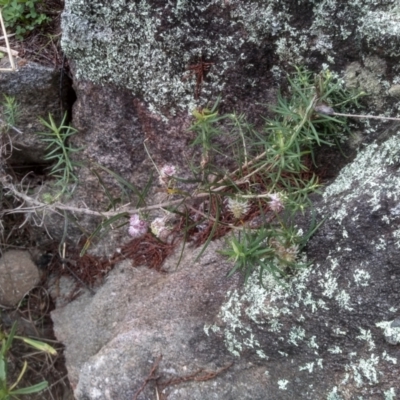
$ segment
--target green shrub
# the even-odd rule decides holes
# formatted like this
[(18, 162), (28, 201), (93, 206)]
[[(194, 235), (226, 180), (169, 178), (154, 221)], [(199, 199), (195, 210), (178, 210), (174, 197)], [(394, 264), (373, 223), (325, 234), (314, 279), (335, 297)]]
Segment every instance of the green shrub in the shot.
[(41, 2), (41, 0), (0, 0), (0, 5), (6, 27), (12, 28), (18, 39), (22, 39), (25, 35), (49, 20), (49, 18), (44, 14), (37, 11), (37, 7)]
[(52, 116), (49, 113), (49, 120), (47, 121), (40, 117), (40, 122), (48, 131), (38, 133), (41, 137), (42, 141), (48, 144), (46, 149), (47, 153), (44, 160), (54, 162), (49, 175), (56, 178), (56, 186), (60, 187), (60, 190), (52, 200), (53, 201), (59, 198), (60, 196), (68, 191), (68, 184), (78, 181), (73, 169), (79, 165), (71, 159), (71, 154), (81, 150), (81, 148), (72, 148), (67, 142), (70, 136), (74, 135), (77, 131), (73, 128), (65, 123), (67, 115), (66, 112), (59, 126), (55, 122)]
[[(109, 206), (106, 212), (68, 206), (56, 201), (67, 191), (70, 183), (78, 181), (73, 168), (84, 165), (71, 161), (72, 153), (79, 150), (68, 145), (68, 138), (76, 132), (63, 121), (57, 126), (51, 116), (48, 121), (40, 120), (48, 130), (39, 134), (48, 145), (46, 160), (54, 162), (50, 175), (56, 177), (61, 190), (56, 196), (42, 197), (42, 201), (31, 199), (36, 209), (80, 213), (102, 217), (102, 221), (89, 237), (82, 250), (82, 256), (95, 238), (111, 228), (124, 226), (130, 216), (128, 232), (135, 240), (151, 232), (160, 241), (166, 240), (176, 224), (175, 234), (203, 248), (196, 258), (200, 258), (212, 239), (227, 236), (227, 248), (221, 252), (231, 259), (234, 264), (229, 276), (236, 272), (242, 272), (246, 281), (254, 271), (259, 270), (261, 284), (264, 274), (271, 274), (279, 281), (307, 264), (300, 253), (307, 241), (322, 223), (313, 217), (307, 232), (303, 232), (295, 226), (295, 215), (310, 206), (309, 195), (317, 190), (320, 185), (318, 177), (312, 171), (316, 147), (323, 145), (334, 146), (341, 142), (348, 130), (346, 117), (321, 113), (321, 108), (334, 109), (342, 113), (348, 111), (361, 95), (347, 92), (338, 76), (326, 69), (317, 74), (298, 68), (288, 79), (287, 97), (280, 95), (274, 110), (274, 119), (266, 119), (263, 128), (256, 128), (242, 115), (230, 114), (218, 115), (218, 104), (193, 111), (193, 124), (189, 129), (196, 135), (192, 143), (196, 150), (193, 160), (188, 160), (183, 172), (172, 164), (158, 165), (153, 161), (164, 196), (159, 204), (146, 205), (146, 196), (154, 182), (151, 174), (145, 188), (138, 188), (107, 168), (94, 163), (90, 166), (109, 200)], [(128, 203), (122, 206), (122, 196), (116, 197), (107, 187), (102, 172), (111, 175), (129, 195)], [(8, 192), (26, 201), (28, 197), (8, 183)], [(147, 154), (152, 159), (150, 152), (144, 143)], [(125, 221), (119, 225), (118, 219)]]

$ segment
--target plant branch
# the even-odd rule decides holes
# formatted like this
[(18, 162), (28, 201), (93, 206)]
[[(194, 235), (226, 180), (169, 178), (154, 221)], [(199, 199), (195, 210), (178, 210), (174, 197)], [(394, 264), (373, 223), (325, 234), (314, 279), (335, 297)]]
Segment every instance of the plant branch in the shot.
[(0, 123), (4, 124), (15, 131), (20, 134), (23, 134), (23, 132), (15, 127), (11, 125), (6, 123), (6, 122), (1, 119), (0, 118)]
[(375, 116), (371, 115), (367, 115), (351, 114), (338, 113), (334, 112), (332, 115), (337, 116), (349, 117), (356, 118), (366, 118), (370, 119), (389, 120), (400, 121), (400, 118), (392, 117)]

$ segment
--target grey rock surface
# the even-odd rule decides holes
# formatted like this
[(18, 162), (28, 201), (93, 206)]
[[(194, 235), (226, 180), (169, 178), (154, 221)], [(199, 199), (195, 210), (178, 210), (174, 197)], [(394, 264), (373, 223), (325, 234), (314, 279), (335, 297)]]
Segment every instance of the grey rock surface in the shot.
[[(171, 124), (167, 124), (158, 116), (149, 112), (143, 103), (129, 91), (110, 85), (96, 85), (85, 80), (76, 80), (74, 87), (78, 98), (73, 109), (73, 119), (74, 125), (79, 132), (73, 139), (74, 146), (84, 148), (77, 156), (80, 160), (96, 162), (110, 169), (140, 187), (146, 184), (149, 180), (150, 172), (154, 167), (145, 150), (144, 143), (147, 147), (154, 162), (159, 166), (168, 163), (172, 163), (178, 167), (184, 167), (184, 159), (190, 159), (193, 151), (188, 144), (193, 140), (193, 135), (186, 131), (189, 126), (189, 115), (178, 115)], [(110, 181), (110, 176), (102, 174), (106, 182)], [(86, 175), (82, 180), (91, 184)], [(93, 176), (92, 181), (98, 180)]]
[(0, 259), (0, 304), (7, 306), (15, 306), (30, 290), (36, 286), (40, 278), (39, 270), (32, 260), (29, 252), (17, 250), (8, 250), (3, 253)]
[[(195, 149), (189, 145), (194, 140), (194, 134), (187, 131), (190, 123), (189, 115), (181, 113), (168, 124), (155, 114), (149, 113), (145, 106), (129, 91), (110, 85), (97, 85), (85, 80), (76, 80), (73, 85), (78, 98), (73, 107), (73, 125), (79, 133), (70, 138), (71, 147), (82, 149), (72, 155), (73, 160), (83, 167), (75, 169), (79, 181), (71, 189), (73, 196), (64, 196), (63, 202), (70, 206), (95, 210), (106, 210), (109, 206), (109, 199), (104, 192), (104, 184), (115, 199), (123, 197), (123, 203), (136, 198), (133, 190), (119, 183), (115, 176), (122, 178), (140, 192), (151, 182), (148, 198), (157, 202), (158, 183), (157, 174), (153, 162), (160, 168), (166, 164), (174, 164), (180, 176), (185, 178), (191, 174), (186, 165), (193, 159)], [(61, 238), (63, 234), (63, 216), (48, 214), (44, 217), (46, 226), (52, 237)], [(100, 222), (100, 218), (80, 214), (79, 225), (92, 232)], [(72, 222), (68, 227), (68, 236), (71, 241), (78, 242), (83, 232)], [(41, 188), (41, 194), (47, 192), (54, 193), (54, 188)], [(124, 239), (118, 238), (111, 246), (115, 246)], [(150, 154), (146, 153), (145, 146)], [(107, 256), (111, 253), (103, 253)]]
[[(165, 275), (144, 268), (134, 269), (125, 261), (111, 272), (106, 282), (93, 297), (85, 295), (65, 307), (57, 309), (52, 313), (56, 336), (67, 346), (66, 357), (71, 382), (74, 387), (77, 398), (108, 398), (131, 399), (135, 392), (140, 386), (158, 355), (163, 355), (161, 366), (165, 378), (189, 374), (204, 369), (212, 372), (232, 362), (233, 358), (227, 351), (219, 338), (209, 341), (203, 329), (205, 321), (211, 322), (228, 289), (237, 283), (237, 278), (228, 281), (225, 276), (230, 267), (212, 252), (195, 264), (188, 251), (177, 270), (176, 265), (180, 255), (178, 251), (176, 256), (167, 261), (174, 270)], [(231, 392), (231, 378), (236, 377), (243, 387), (243, 393), (249, 392), (244, 398), (252, 398), (264, 388), (262, 382), (251, 388), (246, 381), (246, 373), (240, 379), (237, 371), (227, 380), (222, 378), (217, 381), (216, 393)], [(153, 398), (154, 387), (146, 388), (145, 398)], [(180, 387), (175, 398), (185, 398), (187, 392)], [(211, 389), (216, 383), (211, 380), (199, 385)], [(249, 374), (258, 369), (257, 365), (248, 365)], [(79, 336), (80, 346), (76, 341)]]

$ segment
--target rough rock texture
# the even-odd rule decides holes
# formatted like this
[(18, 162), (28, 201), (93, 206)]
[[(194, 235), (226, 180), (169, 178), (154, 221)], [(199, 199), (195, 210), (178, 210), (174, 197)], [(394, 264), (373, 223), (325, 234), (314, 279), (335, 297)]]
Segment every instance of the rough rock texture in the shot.
[(73, 109), (73, 119), (74, 125), (80, 133), (72, 139), (75, 147), (84, 147), (83, 151), (78, 154), (79, 159), (87, 161), (94, 161), (116, 172), (139, 187), (144, 186), (149, 180), (151, 170), (155, 170), (152, 163), (145, 151), (144, 142), (149, 150), (153, 161), (159, 166), (170, 163), (183, 168), (185, 159), (191, 159), (193, 151), (189, 145), (193, 139), (193, 135), (186, 131), (189, 126), (189, 116), (185, 115), (175, 118), (174, 124), (168, 125), (163, 122), (159, 116), (149, 113), (143, 104), (128, 90), (122, 90), (111, 85), (100, 86), (86, 81), (79, 80), (74, 83), (77, 99)]
[[(239, 398), (260, 399), (341, 399), (352, 398), (387, 399), (398, 390), (399, 356), (400, 329), (395, 319), (399, 317), (400, 285), (400, 246), (399, 242), (400, 206), (398, 192), (400, 181), (400, 133), (397, 126), (395, 134), (380, 144), (374, 143), (363, 149), (314, 203), (320, 219), (326, 217), (326, 222), (309, 242), (306, 255), (313, 265), (295, 275), (285, 287), (265, 277), (266, 289), (259, 287), (256, 275), (245, 287), (237, 280), (226, 280), (225, 275), (230, 267), (222, 262), (218, 255), (213, 254), (216, 244), (199, 263), (192, 264), (193, 253), (189, 250), (177, 271), (162, 276), (144, 269), (135, 270), (123, 264), (111, 274), (109, 279), (93, 298), (83, 297), (53, 313), (57, 338), (66, 344), (66, 358), (77, 399), (130, 399), (149, 373), (157, 356), (164, 354), (157, 375), (167, 378), (189, 375), (201, 368), (214, 372), (234, 360), (234, 365), (215, 379), (204, 382), (187, 382), (164, 389), (169, 399)], [(154, 387), (150, 384), (138, 399), (154, 399)], [(307, 218), (298, 225), (306, 230)]]
[(381, 111), (384, 103), (385, 86), (387, 86), (387, 82), (382, 79), (386, 74), (387, 66), (385, 60), (375, 56), (369, 56), (364, 59), (363, 67), (359, 62), (352, 62), (347, 67), (344, 74), (344, 78), (346, 82), (346, 86), (350, 89), (356, 89), (361, 90), (371, 96), (371, 103), (375, 106), (377, 110)]
[[(226, 350), (221, 340), (217, 338), (210, 340), (203, 331), (204, 324), (212, 321), (227, 291), (237, 283), (237, 278), (228, 281), (225, 276), (230, 266), (212, 251), (197, 263), (192, 263), (192, 252), (187, 252), (179, 267), (175, 269), (180, 253), (168, 261), (173, 272), (163, 275), (144, 268), (134, 269), (126, 262), (113, 270), (106, 282), (93, 297), (86, 295), (66, 306), (55, 310), (52, 314), (56, 336), (67, 345), (66, 358), (71, 382), (74, 387), (77, 398), (131, 399), (151, 368), (153, 362), (161, 353), (164, 359), (160, 365), (164, 378), (190, 374), (202, 368), (213, 372), (231, 362), (234, 358)], [(247, 365), (247, 372), (236, 371), (235, 366), (228, 373), (228, 378), (218, 379), (218, 386), (213, 389), (215, 382), (211, 380), (199, 385), (200, 392), (223, 394), (231, 391), (232, 379), (236, 379), (245, 399), (257, 398), (263, 390), (263, 380), (256, 384), (250, 381), (249, 376), (259, 369), (257, 365)], [(187, 388), (179, 388), (175, 398), (188, 398)], [(154, 388), (149, 388), (141, 398), (153, 398)], [(80, 346), (76, 346), (79, 337)]]
[[(311, 1), (273, 0), (269, 1), (215, 0), (164, 2), (149, 0), (128, 3), (118, 0), (108, 4), (98, 0), (67, 0), (63, 19), (63, 31), (62, 46), (67, 55), (75, 60), (77, 77), (104, 84), (111, 83), (129, 90), (147, 104), (149, 110), (170, 118), (182, 110), (187, 112), (221, 94), (228, 109), (245, 109), (249, 112), (258, 101), (265, 102), (265, 95), (274, 80), (278, 82), (289, 65), (310, 65), (320, 69), (323, 62), (339, 70), (350, 62), (361, 59), (370, 53), (385, 58), (394, 80), (399, 77), (398, 63), (400, 40), (398, 25), (399, 12), (397, 0), (357, 0), (349, 2), (334, 0)], [(202, 84), (200, 92), (197, 83), (199, 78)], [(198, 67), (205, 73), (197, 75)]]
[[(66, 205), (103, 211), (110, 207), (109, 198), (105, 195), (104, 184), (116, 199), (123, 203), (130, 201), (136, 202), (138, 197), (127, 186), (121, 185), (115, 177), (114, 173), (141, 192), (151, 181), (152, 201), (157, 202), (158, 178), (153, 162), (160, 168), (167, 164), (175, 165), (180, 177), (189, 177), (190, 171), (187, 166), (194, 156), (196, 150), (190, 145), (195, 136), (187, 130), (190, 123), (190, 116), (182, 113), (174, 119), (173, 123), (167, 124), (157, 115), (149, 113), (143, 104), (129, 91), (110, 85), (99, 86), (84, 80), (78, 80), (74, 84), (77, 99), (73, 107), (73, 125), (79, 133), (70, 138), (70, 145), (82, 149), (71, 157), (83, 167), (75, 169), (78, 180), (77, 185), (71, 185), (72, 196), (64, 196), (62, 200)], [(63, 234), (63, 216), (48, 213), (45, 217), (46, 227), (53, 238), (60, 239)], [(79, 225), (92, 233), (101, 219), (79, 214)], [(82, 235), (82, 231), (71, 220), (68, 231), (68, 238), (76, 244)], [(55, 193), (51, 185), (40, 189), (42, 195), (47, 192)], [(107, 168), (110, 172), (100, 169), (99, 165)], [(146, 154), (145, 145), (150, 154)]]
[(37, 267), (33, 262), (28, 251), (9, 250), (4, 252), (0, 260), (0, 304), (8, 306), (15, 306), (32, 288), (36, 286), (39, 281), (40, 275)]

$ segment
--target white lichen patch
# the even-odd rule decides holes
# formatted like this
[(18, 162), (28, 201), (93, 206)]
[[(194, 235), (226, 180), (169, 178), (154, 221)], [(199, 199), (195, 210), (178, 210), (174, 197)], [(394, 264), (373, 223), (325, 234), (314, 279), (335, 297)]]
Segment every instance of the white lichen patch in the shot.
[(384, 392), (384, 400), (395, 400), (396, 398), (396, 393), (394, 388), (390, 388), (390, 389)]
[(389, 12), (383, 12), (379, 10), (373, 11), (371, 10), (367, 12), (360, 22), (359, 29), (365, 36), (368, 42), (375, 42), (386, 46), (386, 50), (390, 56), (400, 56), (399, 44), (400, 30), (400, 10), (394, 6)]
[(359, 328), (360, 330), (360, 335), (356, 337), (356, 338), (360, 340), (365, 341), (368, 343), (369, 350), (373, 350), (375, 348), (375, 344), (372, 338), (372, 334), (370, 330), (362, 329), (364, 328)]
[(367, 286), (369, 285), (369, 281), (371, 277), (367, 270), (360, 269), (356, 269), (353, 275), (354, 277), (354, 281), (357, 286)]
[(309, 347), (312, 348), (318, 349), (319, 347), (319, 346), (316, 341), (316, 336), (312, 336), (309, 341), (308, 344)]
[[(77, 76), (100, 84), (109, 83), (128, 89), (145, 100), (151, 112), (160, 113), (162, 109), (168, 109), (169, 114), (174, 115), (178, 109), (190, 110), (221, 93), (230, 75), (228, 71), (237, 64), (238, 60), (246, 61), (247, 55), (241, 50), (244, 45), (259, 45), (272, 35), (276, 35), (290, 28), (289, 21), (288, 4), (277, 0), (272, 0), (267, 3), (248, 3), (236, 0), (229, 0), (229, 12), (224, 12), (224, 5), (214, 0), (165, 2), (161, 5), (147, 0), (128, 2), (124, 0), (115, 0), (105, 3), (99, 0), (67, 0), (63, 15), (62, 26), (63, 30), (62, 43), (63, 50), (75, 61)], [(196, 88), (196, 66), (203, 62), (207, 63), (207, 79), (202, 78), (201, 93)], [(253, 75), (248, 83), (253, 86), (258, 86)], [(255, 67), (248, 61), (244, 68), (250, 69)]]
[(335, 293), (338, 289), (338, 285), (337, 278), (333, 273), (332, 271), (328, 270), (325, 274), (323, 278), (319, 280), (319, 283), (322, 289), (324, 289), (323, 294), (325, 296), (329, 298), (329, 299), (333, 298), (333, 297)]
[(396, 230), (395, 229), (392, 233), (392, 236), (395, 240), (395, 244), (399, 249), (400, 247), (400, 229)]
[(294, 327), (290, 330), (289, 334), (289, 338), (288, 343), (290, 343), (296, 346), (298, 346), (298, 342), (301, 341), (303, 341), (305, 337), (305, 330), (301, 327)]
[(277, 381), (279, 389), (282, 390), (287, 390), (287, 386), (289, 383), (289, 381), (284, 379)]
[(379, 382), (378, 377), (378, 372), (377, 368), (379, 361), (379, 357), (371, 353), (370, 358), (366, 359), (361, 358), (358, 362), (351, 363), (345, 366), (345, 370), (351, 371), (354, 381), (358, 387), (362, 387), (366, 383), (370, 385), (375, 384)]
[[(348, 214), (350, 209), (350, 205), (354, 200), (362, 197), (366, 198), (366, 203), (371, 207), (371, 211), (380, 209), (382, 205), (379, 188), (385, 187), (386, 196), (396, 198), (398, 197), (398, 188), (400, 184), (400, 177), (392, 174), (387, 174), (387, 167), (394, 164), (400, 160), (400, 154), (398, 150), (400, 143), (400, 135), (395, 135), (379, 146), (373, 143), (361, 151), (353, 162), (345, 167), (343, 169), (333, 184), (327, 187), (323, 195), (330, 208), (332, 207), (338, 210), (331, 215), (326, 207), (320, 210), (323, 215), (327, 215), (328, 219), (334, 219), (341, 223)], [(333, 200), (340, 194), (340, 200)]]
[(391, 362), (393, 364), (397, 364), (397, 360), (396, 358), (391, 356), (385, 351), (382, 354), (382, 359), (386, 361)]
[(328, 393), (326, 400), (343, 400), (343, 399), (338, 393), (338, 389), (339, 388), (335, 387)]
[[(314, 360), (297, 366), (298, 370), (310, 374), (315, 373), (316, 368), (323, 369), (325, 360), (319, 356), (318, 336), (307, 331), (307, 322), (310, 317), (315, 314), (317, 319), (319, 310), (327, 308), (324, 301), (320, 307), (319, 298), (312, 295), (307, 289), (307, 282), (315, 273), (320, 279), (321, 288), (325, 288), (332, 286), (332, 274), (323, 274), (316, 270), (303, 270), (298, 275), (294, 276), (288, 287), (284, 287), (271, 278), (264, 279), (265, 289), (259, 285), (257, 274), (250, 278), (246, 286), (241, 290), (236, 290), (231, 293), (219, 316), (226, 323), (222, 330), (227, 348), (233, 354), (237, 356), (246, 348), (252, 348), (261, 359), (268, 359), (266, 353), (250, 328), (239, 321), (241, 317), (251, 318), (254, 323), (261, 324), (275, 335), (277, 329), (280, 334), (279, 340), (298, 347), (303, 345), (310, 349), (310, 356), (314, 352)], [(375, 343), (372, 332), (368, 329), (359, 327), (360, 333), (356, 338), (361, 344), (362, 351), (347, 353), (332, 338), (332, 344), (327, 350), (331, 357), (347, 357), (348, 361), (339, 380), (341, 389), (348, 385), (363, 388), (379, 383), (383, 376), (381, 372), (383, 364), (395, 364), (397, 360), (384, 351), (381, 357), (374, 353)], [(335, 290), (322, 293), (325, 297), (330, 296), (331, 301), (342, 301), (344, 306), (349, 308), (348, 297), (343, 295), (341, 290), (334, 284)], [(364, 269), (357, 269), (354, 274), (354, 281), (359, 289), (366, 288), (370, 277)], [(310, 312), (302, 312), (301, 324), (295, 324), (288, 329), (286, 325), (280, 322), (286, 316), (297, 316), (302, 309)], [(347, 330), (338, 324), (332, 327), (333, 337), (343, 338), (347, 336)], [(341, 393), (333, 389), (327, 394), (327, 398), (340, 399)], [(277, 383), (281, 390), (286, 390), (289, 381), (283, 377)], [(277, 350), (279, 354), (293, 364), (295, 362), (285, 351)], [(391, 322), (376, 324), (383, 329), (389, 329)], [(389, 333), (393, 336), (393, 327)], [(274, 320), (273, 325), (267, 323)], [(366, 344), (363, 349), (362, 342)]]
[(376, 323), (376, 326), (382, 329), (383, 329), (385, 338), (388, 343), (395, 345), (400, 343), (400, 327), (393, 327), (392, 325), (393, 321), (381, 321), (383, 322)]
[(292, 279), (289, 288), (277, 283), (272, 276), (266, 275), (263, 281), (265, 288), (259, 285), (257, 273), (253, 274), (241, 291), (236, 290), (229, 294), (227, 300), (220, 309), (219, 317), (224, 323), (223, 333), (226, 346), (236, 356), (245, 348), (251, 348), (255, 350), (263, 350), (254, 336), (250, 326), (243, 323), (244, 317), (250, 318), (256, 324), (265, 324), (266, 330), (275, 333), (282, 333), (282, 340), (296, 346), (306, 340), (310, 347), (318, 348), (315, 336), (307, 336), (306, 330), (303, 325), (307, 320), (304, 316), (300, 319), (301, 325), (293, 326), (286, 332), (282, 331), (283, 325), (280, 319), (286, 315), (293, 315), (298, 312), (298, 308), (310, 309), (314, 312), (320, 307), (325, 307), (325, 303), (316, 301), (306, 289), (305, 283), (311, 271), (306, 269)]
[(309, 362), (311, 363), (308, 363), (304, 365), (299, 367), (299, 370), (302, 371), (306, 370), (307, 371), (311, 374), (313, 372), (314, 366), (315, 363), (313, 362)]
[(342, 351), (340, 347), (339, 346), (335, 346), (335, 347), (328, 348), (328, 352), (332, 353), (333, 354), (338, 354), (342, 353)]
[(264, 359), (268, 359), (268, 358), (262, 350), (258, 349), (256, 352), (256, 353), (260, 358)]
[(343, 308), (347, 310), (351, 311), (354, 309), (349, 305), (351, 304), (350, 300), (350, 296), (345, 290), (341, 290), (335, 297), (335, 299), (339, 305), (339, 307)]
[(386, 245), (387, 247), (386, 241), (385, 239), (381, 237), (382, 238), (378, 238), (377, 242), (372, 243), (372, 245), (375, 249), (380, 250), (386, 250)]
[(209, 330), (212, 329), (210, 330), (214, 333), (220, 332), (221, 328), (216, 325), (209, 325), (208, 324), (204, 325), (204, 328), (203, 328), (206, 335), (209, 336), (210, 334)]
[[(397, 0), (387, 0), (383, 3), (369, 0), (346, 2), (333, 0), (311, 1), (310, 25), (302, 27), (293, 11), (293, 0), (277, 0), (245, 2), (241, 0), (168, 1), (160, 3), (143, 0), (132, 2), (121, 0), (106, 2), (99, 0), (66, 0), (62, 23), (63, 33), (61, 45), (64, 51), (75, 62), (77, 75), (101, 84), (111, 83), (130, 90), (147, 102), (150, 111), (160, 113), (165, 107), (172, 116), (180, 109), (189, 110), (218, 95), (226, 86), (231, 70), (239, 61), (245, 64), (243, 70), (250, 70), (256, 66), (248, 58), (258, 46), (263, 50), (266, 41), (270, 42), (281, 64), (307, 64), (311, 54), (317, 53), (329, 63), (335, 62), (336, 54), (333, 41), (339, 38), (345, 40), (354, 34), (358, 39), (353, 42), (365, 41), (379, 46), (380, 50), (391, 56), (399, 52), (400, 36), (398, 27), (399, 13), (394, 6)], [(207, 78), (202, 81), (202, 88), (199, 98), (195, 95), (196, 77), (189, 66), (202, 61), (210, 62)], [(256, 87), (259, 79), (253, 73), (246, 79), (249, 86)], [(281, 68), (275, 64), (271, 69), (278, 80), (282, 73)]]
[(334, 327), (333, 330), (334, 335), (338, 336), (341, 335), (346, 335), (347, 332), (343, 330), (339, 327)]

